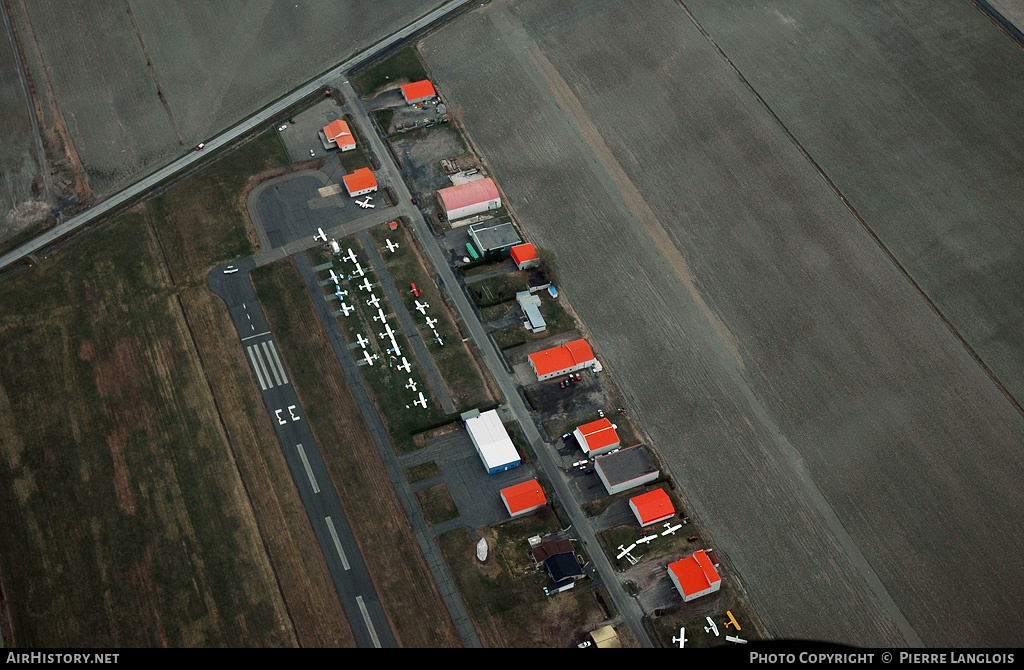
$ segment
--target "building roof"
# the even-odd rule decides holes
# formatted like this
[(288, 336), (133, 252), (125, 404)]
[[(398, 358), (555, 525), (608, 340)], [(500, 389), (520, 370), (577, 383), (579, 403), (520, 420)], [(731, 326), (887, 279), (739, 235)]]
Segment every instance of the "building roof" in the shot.
[(328, 141), (337, 141), (341, 140), (338, 144), (354, 144), (354, 138), (347, 123), (342, 120), (338, 119), (333, 121), (329, 124), (323, 127), (323, 131)]
[(495, 218), (487, 221), (471, 224), (469, 231), (471, 235), (483, 250), (487, 251), (509, 247), (517, 244), (522, 240), (511, 221), (503, 222), (498, 222)]
[(473, 417), (464, 419), (465, 426), (473, 439), (488, 469), (518, 461), (520, 457), (496, 410), (490, 410)]
[(429, 80), (422, 80), (401, 86), (402, 93), (408, 101), (428, 97), (432, 97), (436, 95), (435, 89)]
[(575, 557), (574, 553), (569, 552), (552, 555), (543, 562), (553, 581), (557, 583), (567, 579), (571, 579), (584, 576), (584, 573)]
[(675, 562), (668, 565), (668, 569), (674, 574), (685, 597), (707, 590), (714, 583), (720, 581), (720, 577), (702, 549), (689, 557)]
[(343, 179), (349, 192), (354, 192), (376, 187), (377, 181), (372, 171), (368, 168), (360, 168), (352, 173), (344, 176)]
[(547, 499), (536, 478), (522, 483), (502, 489), (500, 493), (505, 500), (511, 514), (530, 509), (547, 503)]
[(527, 357), (532, 361), (538, 376), (542, 376), (570, 368), (576, 365), (590, 361), (594, 359), (593, 352), (583, 338), (558, 346), (531, 354)]
[(491, 177), (437, 190), (447, 212), (477, 204), (501, 198)]
[(642, 524), (664, 518), (676, 513), (671, 499), (665, 490), (659, 487), (647, 493), (633, 497), (630, 501), (635, 509)]
[(573, 552), (572, 543), (567, 539), (554, 541), (552, 540), (545, 541), (537, 548), (531, 551), (531, 553), (536, 563), (542, 563), (548, 558), (556, 554), (569, 553)]
[(658, 472), (658, 470), (642, 445), (636, 445), (631, 447), (620, 449), (617, 452), (598, 456), (594, 460), (595, 468), (600, 469), (608, 483), (613, 486), (641, 477), (648, 474)]
[(595, 644), (599, 648), (621, 648), (621, 643), (618, 638), (617, 633), (611, 625), (607, 625), (591, 632), (590, 635)]
[(588, 451), (596, 451), (602, 449), (619, 442), (619, 438), (614, 426), (608, 418), (602, 418), (577, 427), (586, 444), (581, 445)]
[(529, 243), (525, 243), (511, 247), (510, 254), (517, 265), (521, 265), (526, 262), (540, 259), (533, 245)]

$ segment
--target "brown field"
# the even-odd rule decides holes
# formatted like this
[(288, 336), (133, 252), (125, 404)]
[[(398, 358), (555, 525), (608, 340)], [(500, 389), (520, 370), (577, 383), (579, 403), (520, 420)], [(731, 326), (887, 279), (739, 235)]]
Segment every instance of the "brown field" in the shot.
[(295, 646), (296, 630), (283, 600), (199, 360), (151, 228), (139, 214), (125, 216), (66, 249), (58, 261), (24, 272), (4, 285), (0, 323), (0, 443), (2, 450), (0, 498), (6, 511), (0, 566), (13, 646)]
[[(139, 2), (135, 0), (99, 0), (71, 5), (56, 0), (11, 0), (12, 19), (32, 56), (28, 68), (40, 87), (52, 87), (49, 116), (57, 109), (63, 116), (93, 191), (102, 196), (162, 165), (286, 93), (402, 27), (440, 4), (435, 0), (379, 0), (372, 3), (356, 0), (326, 3), (269, 3), (250, 0), (233, 4), (229, 11), (214, 3), (191, 0), (183, 2)], [(68, 25), (75, 25), (74, 38), (69, 40)]]
[[(673, 474), (686, 504), (750, 599), (769, 636), (814, 638), (866, 645), (1012, 645), (1024, 620), (1024, 558), (1017, 549), (1016, 520), (1024, 516), (1024, 454), (1017, 447), (1024, 423), (1020, 414), (762, 104), (692, 22), (680, 2), (651, 2), (640, 13), (618, 0), (601, 0), (569, 6), (521, 2), (492, 3), (464, 15), (422, 42), (420, 51), (455, 117), (488, 164), (532, 241), (556, 253), (563, 290), (643, 428)], [(1006, 197), (1019, 199), (1020, 157), (1003, 140), (1019, 135), (1019, 97), (1010, 99), (1024, 65), (1022, 51), (965, 3), (947, 3), (935, 14), (921, 3), (895, 14), (876, 5), (850, 4), (808, 34), (798, 30), (814, 11), (794, 1), (766, 34), (760, 18), (729, 3), (699, 3), (701, 19), (722, 35), (788, 122), (798, 122), (856, 189), (854, 205), (889, 218), (901, 258), (918, 260), (951, 316), (1007, 370), (1019, 370), (1019, 227), (1008, 223)], [(955, 70), (956, 86), (928, 73), (928, 62), (971, 63)], [(946, 140), (949, 127), (963, 131), (956, 115), (969, 115), (973, 146)], [(881, 77), (890, 106), (872, 110), (874, 82)], [(832, 105), (802, 116), (821, 93)], [(818, 44), (830, 44), (832, 60), (816, 59)], [(905, 70), (890, 62), (898, 51), (913, 67)], [(881, 174), (870, 171), (878, 156), (889, 162)], [(797, 83), (803, 97), (783, 96)], [(925, 256), (945, 246), (960, 252)], [(797, 66), (781, 56), (807, 58)], [(935, 111), (948, 125), (931, 124)]]
[(359, 411), (294, 262), (291, 258), (258, 269), (252, 274), (262, 304), (295, 387), (369, 571), (376, 590), (401, 647), (458, 647), (461, 643), (377, 449)]

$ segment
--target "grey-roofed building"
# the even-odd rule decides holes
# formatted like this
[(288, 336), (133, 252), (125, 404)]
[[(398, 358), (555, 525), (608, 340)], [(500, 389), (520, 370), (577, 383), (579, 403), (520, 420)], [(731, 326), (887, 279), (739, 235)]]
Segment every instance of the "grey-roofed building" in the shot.
[(599, 456), (594, 459), (595, 470), (610, 495), (631, 489), (656, 480), (660, 475), (660, 471), (643, 445), (637, 445)]
[(521, 239), (511, 222), (499, 222), (496, 218), (471, 224), (469, 228), (469, 235), (483, 253), (504, 250), (521, 243)]
[(517, 301), (527, 319), (526, 324), (527, 329), (534, 333), (544, 331), (547, 327), (540, 310), (541, 300), (539, 296), (533, 294), (529, 291), (520, 291), (516, 293)]

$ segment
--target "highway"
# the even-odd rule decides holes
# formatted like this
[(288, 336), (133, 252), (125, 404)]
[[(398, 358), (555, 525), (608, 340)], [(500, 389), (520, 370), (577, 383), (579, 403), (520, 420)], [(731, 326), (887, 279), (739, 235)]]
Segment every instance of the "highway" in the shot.
[(203, 151), (192, 151), (83, 212), (60, 223), (51, 229), (0, 257), (0, 271), (49, 245), (83, 226), (100, 218), (180, 172), (203, 160), (212, 152), (229, 145), (262, 124), (276, 117), (288, 108), (319, 89), (340, 78), (354, 66), (383, 52), (441, 18), (467, 4), (470, 0), (454, 0), (432, 11), (363, 52), (353, 57), (206, 142)]
[(224, 265), (214, 269), (208, 277), (208, 285), (226, 304), (281, 445), (284, 456), (322, 552), (358, 647), (395, 648), (397, 644), (341, 505), (300, 404), (248, 275), (256, 265), (251, 257), (235, 264), (239, 272), (227, 274)]

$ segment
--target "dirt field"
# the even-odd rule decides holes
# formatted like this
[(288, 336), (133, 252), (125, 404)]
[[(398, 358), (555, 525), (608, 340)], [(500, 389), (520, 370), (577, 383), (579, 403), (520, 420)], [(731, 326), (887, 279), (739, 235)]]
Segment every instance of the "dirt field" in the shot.
[(6, 511), (0, 557), (4, 594), (13, 632), (9, 644), (21, 646), (295, 646), (295, 634), (201, 368), (151, 230), (140, 215), (129, 215), (67, 248), (60, 261), (21, 274), (5, 285), (0, 304), (0, 443), (2, 450), (0, 497)]
[[(471, 12), (427, 39), (420, 49), (457, 117), (490, 166), (531, 239), (556, 253), (562, 286), (609, 369), (678, 482), (688, 505), (773, 636), (823, 639), (868, 645), (1015, 645), (1024, 617), (1024, 564), (1014, 530), (1024, 511), (1024, 457), (1016, 446), (1024, 421), (676, 2), (662, 1), (635, 13), (628, 3), (605, 0), (568, 7), (524, 2), (495, 3)], [(954, 9), (898, 20), (900, 62), (892, 63), (895, 46), (866, 39), (893, 20), (892, 13), (845, 6), (828, 31), (780, 52), (822, 59), (803, 70), (775, 60), (774, 32), (750, 31), (765, 20), (698, 2), (716, 17), (778, 83), (810, 91), (791, 100), (822, 105), (820, 139), (836, 155), (855, 144), (845, 163), (869, 215), (882, 212), (920, 244), (898, 250), (934, 276), (928, 286), (945, 286), (960, 321), (978, 317), (978, 332), (1013, 343), (1020, 333), (1005, 331), (1021, 311), (1009, 297), (1018, 233), (999, 228), (1019, 196), (1020, 157), (995, 138), (1019, 136), (1020, 100), (1010, 99), (1024, 55), (1001, 32)], [(913, 98), (921, 106), (899, 112), (938, 129), (959, 114), (979, 123), (973, 145), (953, 142), (961, 123), (914, 149), (898, 114), (880, 112), (887, 103), (897, 110)], [(968, 63), (951, 86), (924, 66), (939, 57)], [(910, 61), (910, 74), (879, 97), (870, 82)], [(996, 228), (949, 226), (932, 218), (942, 207)], [(807, 82), (834, 81), (836, 96), (824, 101)], [(978, 197), (942, 195), (958, 179)], [(889, 162), (890, 172), (864, 169), (868, 157)], [(955, 263), (965, 280), (992, 270), (987, 282), (957, 282)], [(856, 41), (875, 58), (854, 59)], [(825, 51), (824, 44), (845, 42), (843, 53)], [(920, 213), (923, 192), (936, 198)], [(952, 161), (960, 155), (976, 172)]]
[[(37, 81), (49, 80), (94, 192), (102, 196), (129, 182), (134, 177), (161, 165), (205, 139), (438, 6), (438, 0), (394, 0), (296, 3), (291, 0), (234, 2), (230, 10), (201, 0), (146, 2), (135, 0), (100, 0), (71, 6), (56, 0), (12, 1), (13, 17), (29, 48), (39, 53), (29, 67)], [(74, 38), (69, 38), (68, 25), (75, 25)]]

